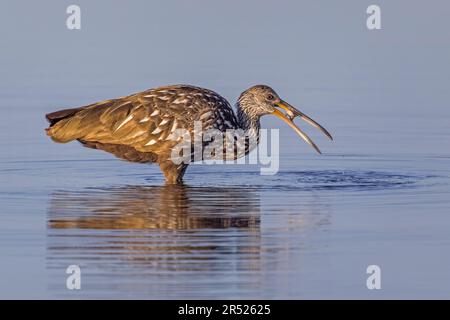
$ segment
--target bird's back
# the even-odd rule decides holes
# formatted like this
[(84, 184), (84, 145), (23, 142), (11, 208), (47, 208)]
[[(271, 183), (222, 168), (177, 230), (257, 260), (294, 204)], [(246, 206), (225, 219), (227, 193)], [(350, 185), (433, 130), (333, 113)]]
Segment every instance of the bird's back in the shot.
[[(89, 147), (105, 150), (127, 160), (140, 162), (153, 161), (162, 154), (167, 154), (177, 142), (173, 138), (173, 133), (178, 129), (193, 131), (195, 121), (201, 121), (203, 131), (212, 128), (223, 131), (237, 126), (236, 119), (232, 109), (228, 102), (218, 94), (210, 90), (186, 85), (176, 85), (151, 89), (120, 98), (103, 101), (82, 107), (57, 111), (46, 116), (51, 125), (46, 132), (54, 141), (63, 143), (77, 140)], [(127, 158), (126, 153), (133, 154)]]

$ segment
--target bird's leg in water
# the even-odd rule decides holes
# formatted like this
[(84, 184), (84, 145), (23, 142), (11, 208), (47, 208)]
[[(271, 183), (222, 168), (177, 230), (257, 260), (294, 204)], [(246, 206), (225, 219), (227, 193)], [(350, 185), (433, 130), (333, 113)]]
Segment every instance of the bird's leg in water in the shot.
[(164, 161), (159, 162), (160, 167), (165, 177), (166, 183), (169, 184), (178, 184), (182, 183), (182, 180), (186, 170), (188, 166), (188, 164), (180, 163), (182, 164), (175, 164), (169, 159)]

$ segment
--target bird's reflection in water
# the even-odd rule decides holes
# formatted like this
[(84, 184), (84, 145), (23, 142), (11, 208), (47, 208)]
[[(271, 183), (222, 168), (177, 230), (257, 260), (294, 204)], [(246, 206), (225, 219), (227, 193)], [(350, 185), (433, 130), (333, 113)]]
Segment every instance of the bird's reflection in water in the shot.
[(78, 192), (59, 191), (52, 194), (48, 214), (48, 248), (47, 259), (49, 268), (64, 268), (71, 264), (80, 264), (91, 270), (98, 269), (104, 277), (108, 272), (137, 273), (148, 272), (161, 275), (174, 271), (181, 272), (230, 270), (230, 267), (239, 270), (254, 270), (259, 268), (260, 234), (260, 199), (258, 190), (231, 188), (211, 188), (176, 186), (137, 187), (126, 187), (102, 189), (88, 189)]

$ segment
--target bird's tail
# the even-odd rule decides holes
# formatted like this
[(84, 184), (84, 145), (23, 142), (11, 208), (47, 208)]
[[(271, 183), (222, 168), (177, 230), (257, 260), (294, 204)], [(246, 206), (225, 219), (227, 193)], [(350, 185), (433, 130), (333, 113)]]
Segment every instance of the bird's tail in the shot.
[(71, 134), (73, 131), (68, 128), (67, 127), (72, 117), (78, 112), (84, 108), (83, 107), (79, 108), (65, 109), (44, 115), (50, 124), (50, 125), (46, 130), (47, 135), (49, 136), (56, 142), (65, 143), (78, 138)]

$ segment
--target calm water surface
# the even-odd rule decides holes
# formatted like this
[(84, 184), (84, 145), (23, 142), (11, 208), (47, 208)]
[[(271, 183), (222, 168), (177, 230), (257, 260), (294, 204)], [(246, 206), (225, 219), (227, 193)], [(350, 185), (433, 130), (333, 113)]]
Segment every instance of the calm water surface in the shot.
[[(7, 121), (2, 121), (0, 147), (5, 151), (0, 157), (1, 182), (0, 187), (1, 297), (82, 298), (344, 298), (449, 297), (450, 242), (448, 209), (450, 205), (449, 150), (440, 148), (448, 128), (445, 121), (425, 118), (413, 127), (400, 124), (378, 128), (376, 124), (388, 121), (384, 113), (354, 112), (354, 106), (342, 106), (337, 113), (318, 109), (311, 113), (335, 134), (335, 142), (329, 143), (313, 130), (309, 131), (325, 152), (318, 157), (285, 126), (281, 127), (280, 172), (273, 176), (260, 176), (258, 166), (190, 166), (184, 186), (164, 186), (158, 167), (121, 162), (106, 154), (84, 148), (75, 143), (63, 145), (51, 143), (44, 134), (45, 122), (42, 117), (49, 108), (47, 98), (41, 97), (36, 99), (3, 99), (2, 104), (14, 105)], [(65, 269), (74, 263), (82, 269), (82, 290), (76, 292), (65, 289)], [(382, 290), (370, 291), (366, 288), (366, 267), (373, 263), (382, 268)], [(422, 139), (432, 141), (422, 153), (417, 145)], [(276, 120), (265, 119), (264, 127), (280, 125)], [(17, 126), (18, 120), (27, 125), (26, 130)], [(65, 98), (74, 105), (77, 98)], [(351, 93), (337, 92), (329, 95), (343, 95)], [(108, 89), (113, 97), (117, 89)]]

